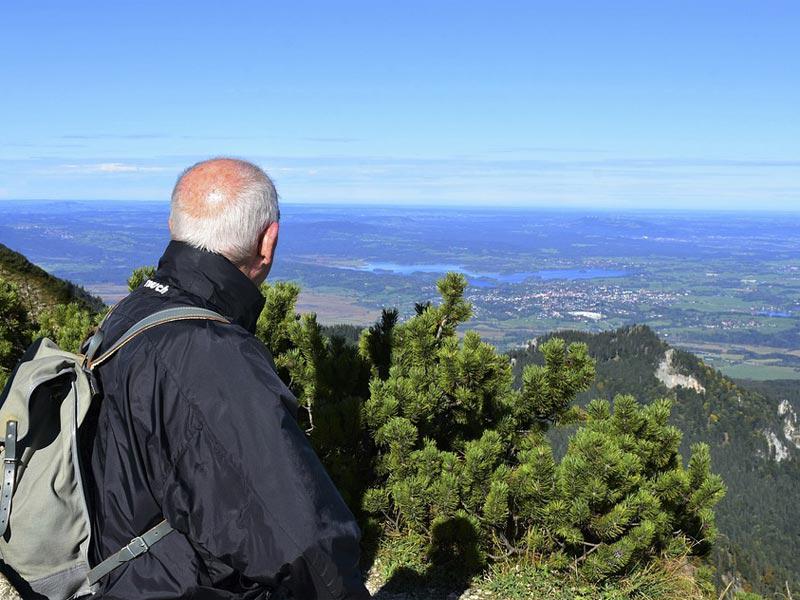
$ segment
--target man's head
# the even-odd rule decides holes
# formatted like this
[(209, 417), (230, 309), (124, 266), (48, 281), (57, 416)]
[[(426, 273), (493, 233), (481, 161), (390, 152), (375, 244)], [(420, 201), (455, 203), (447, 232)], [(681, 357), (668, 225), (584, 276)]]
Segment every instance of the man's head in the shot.
[(172, 239), (185, 242), (195, 247), (221, 254), (227, 258), (257, 285), (265, 280), (271, 268), (278, 239), (279, 210), (277, 193), (271, 180), (260, 168), (246, 161), (227, 158), (217, 158), (195, 164), (180, 175), (172, 194), (169, 224)]

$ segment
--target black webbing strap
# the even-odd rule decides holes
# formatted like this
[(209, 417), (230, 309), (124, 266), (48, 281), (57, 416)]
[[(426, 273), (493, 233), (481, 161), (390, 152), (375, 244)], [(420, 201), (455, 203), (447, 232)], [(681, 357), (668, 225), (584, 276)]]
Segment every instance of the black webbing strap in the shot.
[(135, 537), (124, 547), (116, 553), (106, 559), (89, 571), (87, 578), (90, 585), (94, 585), (103, 577), (118, 567), (148, 551), (151, 546), (159, 541), (174, 530), (165, 519), (158, 524), (140, 536)]
[(17, 459), (16, 453), (17, 431), (18, 424), (16, 420), (9, 420), (6, 425), (5, 446), (5, 451), (3, 463), (3, 474), (2, 487), (0, 491), (0, 535), (4, 535), (10, 519), (11, 507), (16, 477)]

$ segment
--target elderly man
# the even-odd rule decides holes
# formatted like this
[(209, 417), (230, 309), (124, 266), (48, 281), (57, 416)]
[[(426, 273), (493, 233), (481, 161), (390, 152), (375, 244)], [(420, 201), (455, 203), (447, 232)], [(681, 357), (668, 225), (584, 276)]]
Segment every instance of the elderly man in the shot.
[(359, 530), (351, 514), (295, 421), (296, 399), (276, 374), (270, 353), (253, 334), (264, 300), (258, 288), (270, 272), (278, 239), (279, 215), (276, 191), (264, 171), (249, 163), (231, 159), (214, 159), (194, 165), (179, 178), (173, 193), (169, 223), (172, 238), (153, 277), (118, 304), (103, 326), (107, 348), (137, 321), (164, 308), (189, 306), (213, 310), (231, 321), (181, 320), (149, 329), (129, 342), (111, 359), (95, 367), (104, 392), (92, 445), (89, 485), (93, 526), (91, 557), (95, 566), (164, 519), (175, 530), (137, 557), (122, 563), (99, 580), (101, 597), (123, 599), (216, 598), (267, 598), (273, 594), (300, 599), (369, 599), (358, 568)]

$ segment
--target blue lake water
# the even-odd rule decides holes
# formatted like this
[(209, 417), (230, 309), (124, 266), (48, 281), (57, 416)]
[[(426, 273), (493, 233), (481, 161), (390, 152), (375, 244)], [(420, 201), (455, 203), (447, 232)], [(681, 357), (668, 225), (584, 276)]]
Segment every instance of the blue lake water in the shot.
[(360, 270), (378, 274), (387, 273), (403, 275), (420, 274), (443, 274), (450, 271), (454, 271), (462, 273), (467, 277), (471, 285), (478, 287), (493, 287), (501, 283), (521, 283), (529, 279), (554, 280), (560, 279), (571, 280), (626, 277), (628, 273), (622, 270), (595, 268), (577, 269), (557, 269), (503, 273), (497, 272), (481, 272), (468, 269), (460, 265), (444, 263), (422, 264), (402, 264), (390, 262), (370, 262), (360, 266), (343, 268)]
[(793, 313), (786, 311), (757, 311), (755, 314), (759, 316), (764, 316), (776, 318), (791, 318)]

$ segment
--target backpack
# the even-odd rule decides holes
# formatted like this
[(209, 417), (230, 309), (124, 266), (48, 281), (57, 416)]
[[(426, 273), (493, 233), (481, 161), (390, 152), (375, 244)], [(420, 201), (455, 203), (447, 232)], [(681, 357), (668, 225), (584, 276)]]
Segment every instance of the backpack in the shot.
[(92, 403), (100, 400), (93, 369), (113, 356), (116, 351), (145, 330), (177, 320), (203, 319), (230, 323), (227, 319), (212, 311), (193, 307), (178, 307), (160, 311), (136, 323), (107, 350), (95, 358), (103, 338), (103, 322), (86, 344), (84, 355), (63, 351), (51, 340), (43, 338), (31, 345), (11, 376), (0, 398), (0, 431), (4, 445), (1, 455), (3, 470), (0, 491), (0, 560), (9, 568), (12, 582), (50, 600), (67, 600), (97, 593), (99, 579), (126, 562), (143, 553), (173, 530), (166, 520), (132, 540), (129, 544), (91, 569), (88, 557), (91, 527), (80, 462), (79, 442), (80, 428)]

